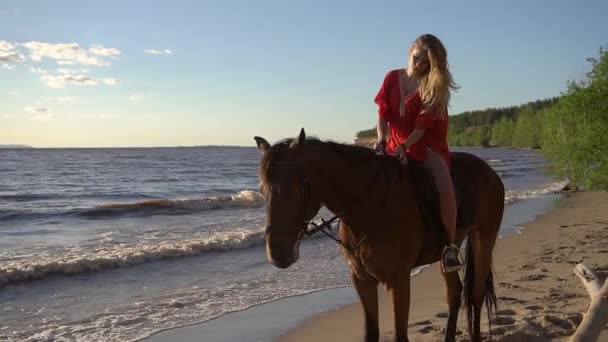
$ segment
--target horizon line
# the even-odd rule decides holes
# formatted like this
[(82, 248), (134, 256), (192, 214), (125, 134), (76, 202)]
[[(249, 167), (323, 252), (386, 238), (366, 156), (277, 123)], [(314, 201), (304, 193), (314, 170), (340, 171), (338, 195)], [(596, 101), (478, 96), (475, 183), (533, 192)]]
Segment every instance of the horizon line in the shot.
[(4, 149), (6, 150), (10, 149), (17, 150), (40, 149), (123, 149), (146, 148), (193, 148), (216, 147), (227, 147), (231, 148), (248, 147), (257, 147), (254, 145), (221, 145), (217, 144), (201, 145), (178, 145), (156, 146), (88, 146), (66, 146), (44, 147), (39, 147), (30, 145), (18, 144), (0, 144), (0, 149)]

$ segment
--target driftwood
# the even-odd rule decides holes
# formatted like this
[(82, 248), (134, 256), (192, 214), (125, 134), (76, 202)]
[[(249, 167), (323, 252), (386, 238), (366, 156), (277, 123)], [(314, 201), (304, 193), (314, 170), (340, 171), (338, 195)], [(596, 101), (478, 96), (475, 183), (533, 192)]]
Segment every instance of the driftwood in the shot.
[(608, 278), (604, 281), (603, 285), (595, 273), (582, 263), (578, 263), (574, 268), (574, 273), (580, 278), (588, 293), (591, 299), (590, 305), (581, 323), (574, 334), (569, 341), (572, 342), (592, 342), (597, 340), (597, 339), (608, 322)]

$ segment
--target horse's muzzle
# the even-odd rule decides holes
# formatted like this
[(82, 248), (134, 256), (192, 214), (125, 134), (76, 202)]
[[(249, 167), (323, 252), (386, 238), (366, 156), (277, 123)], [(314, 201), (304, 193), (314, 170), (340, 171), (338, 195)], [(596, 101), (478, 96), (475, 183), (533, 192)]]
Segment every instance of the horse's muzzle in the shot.
[(273, 229), (269, 226), (266, 230), (266, 247), (267, 257), (270, 262), (278, 268), (285, 269), (289, 267), (299, 259), (299, 246), (304, 234), (300, 231), (296, 238), (290, 237), (288, 235), (270, 233)]

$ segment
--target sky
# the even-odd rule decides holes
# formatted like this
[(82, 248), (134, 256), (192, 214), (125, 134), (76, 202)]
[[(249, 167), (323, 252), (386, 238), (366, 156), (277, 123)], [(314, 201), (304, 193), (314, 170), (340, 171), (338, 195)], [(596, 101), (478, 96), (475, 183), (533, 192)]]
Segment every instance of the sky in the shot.
[(589, 69), (588, 57), (598, 56), (599, 47), (608, 45), (608, 30), (605, 23), (608, 1), (373, 1), (289, 0), (153, 1), (58, 1), (1, 0), (0, 5), (0, 144), (24, 144), (39, 147), (125, 147), (223, 145), (254, 146), (253, 136), (263, 136), (270, 142), (297, 135), (300, 129), (327, 141), (353, 142), (356, 132), (375, 127), (378, 107), (372, 102), (387, 71), (406, 66), (408, 49), (415, 37), (428, 32), (440, 37), (447, 49), (451, 72), (461, 89), (452, 96), (450, 113), (513, 105), (560, 95), (569, 80), (581, 80)]

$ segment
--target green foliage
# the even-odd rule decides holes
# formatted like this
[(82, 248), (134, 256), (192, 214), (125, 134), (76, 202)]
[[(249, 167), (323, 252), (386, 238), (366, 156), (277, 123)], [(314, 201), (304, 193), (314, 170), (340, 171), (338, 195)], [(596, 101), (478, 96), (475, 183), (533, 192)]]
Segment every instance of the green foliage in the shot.
[(503, 117), (497, 124), (493, 126), (491, 136), (491, 144), (494, 146), (511, 146), (514, 132), (515, 128), (515, 125), (512, 119), (507, 117)]
[(597, 189), (608, 190), (608, 51), (601, 47), (598, 59), (593, 58), (587, 59), (593, 67), (582, 82), (569, 82), (567, 91), (560, 99), (557, 104), (543, 113), (542, 149), (547, 158), (552, 162), (552, 171), (559, 176), (566, 176), (573, 184), (581, 185), (590, 189)]
[(375, 127), (370, 129), (357, 132), (356, 134), (356, 138), (358, 139), (363, 138), (377, 137), (377, 131)]
[(556, 103), (557, 98), (548, 98), (550, 99), (539, 100), (516, 106), (497, 108), (490, 108), (482, 110), (468, 111), (458, 114), (450, 116), (450, 130), (456, 133), (462, 133), (470, 127), (493, 125), (503, 119), (516, 120), (520, 112), (527, 110), (531, 110), (536, 112), (544, 108), (546, 108)]
[[(470, 111), (450, 116), (448, 141), (451, 146), (513, 146), (538, 148), (540, 144), (540, 120), (538, 113), (545, 108), (547, 108), (557, 102), (557, 98), (551, 98), (527, 103), (519, 106)], [(377, 136), (376, 128), (356, 132), (357, 139)], [(525, 119), (523, 123), (517, 124), (519, 116)], [(516, 137), (517, 141), (512, 141)]]
[(541, 142), (541, 128), (542, 130), (540, 114), (530, 109), (526, 109), (520, 113), (515, 124), (512, 139), (512, 146), (519, 147), (523, 147), (540, 148)]
[(491, 128), (490, 124), (485, 126), (469, 127), (464, 132), (460, 133), (455, 133), (451, 132), (448, 136), (448, 143), (453, 146), (479, 146), (488, 147), (490, 146), (491, 132)]

